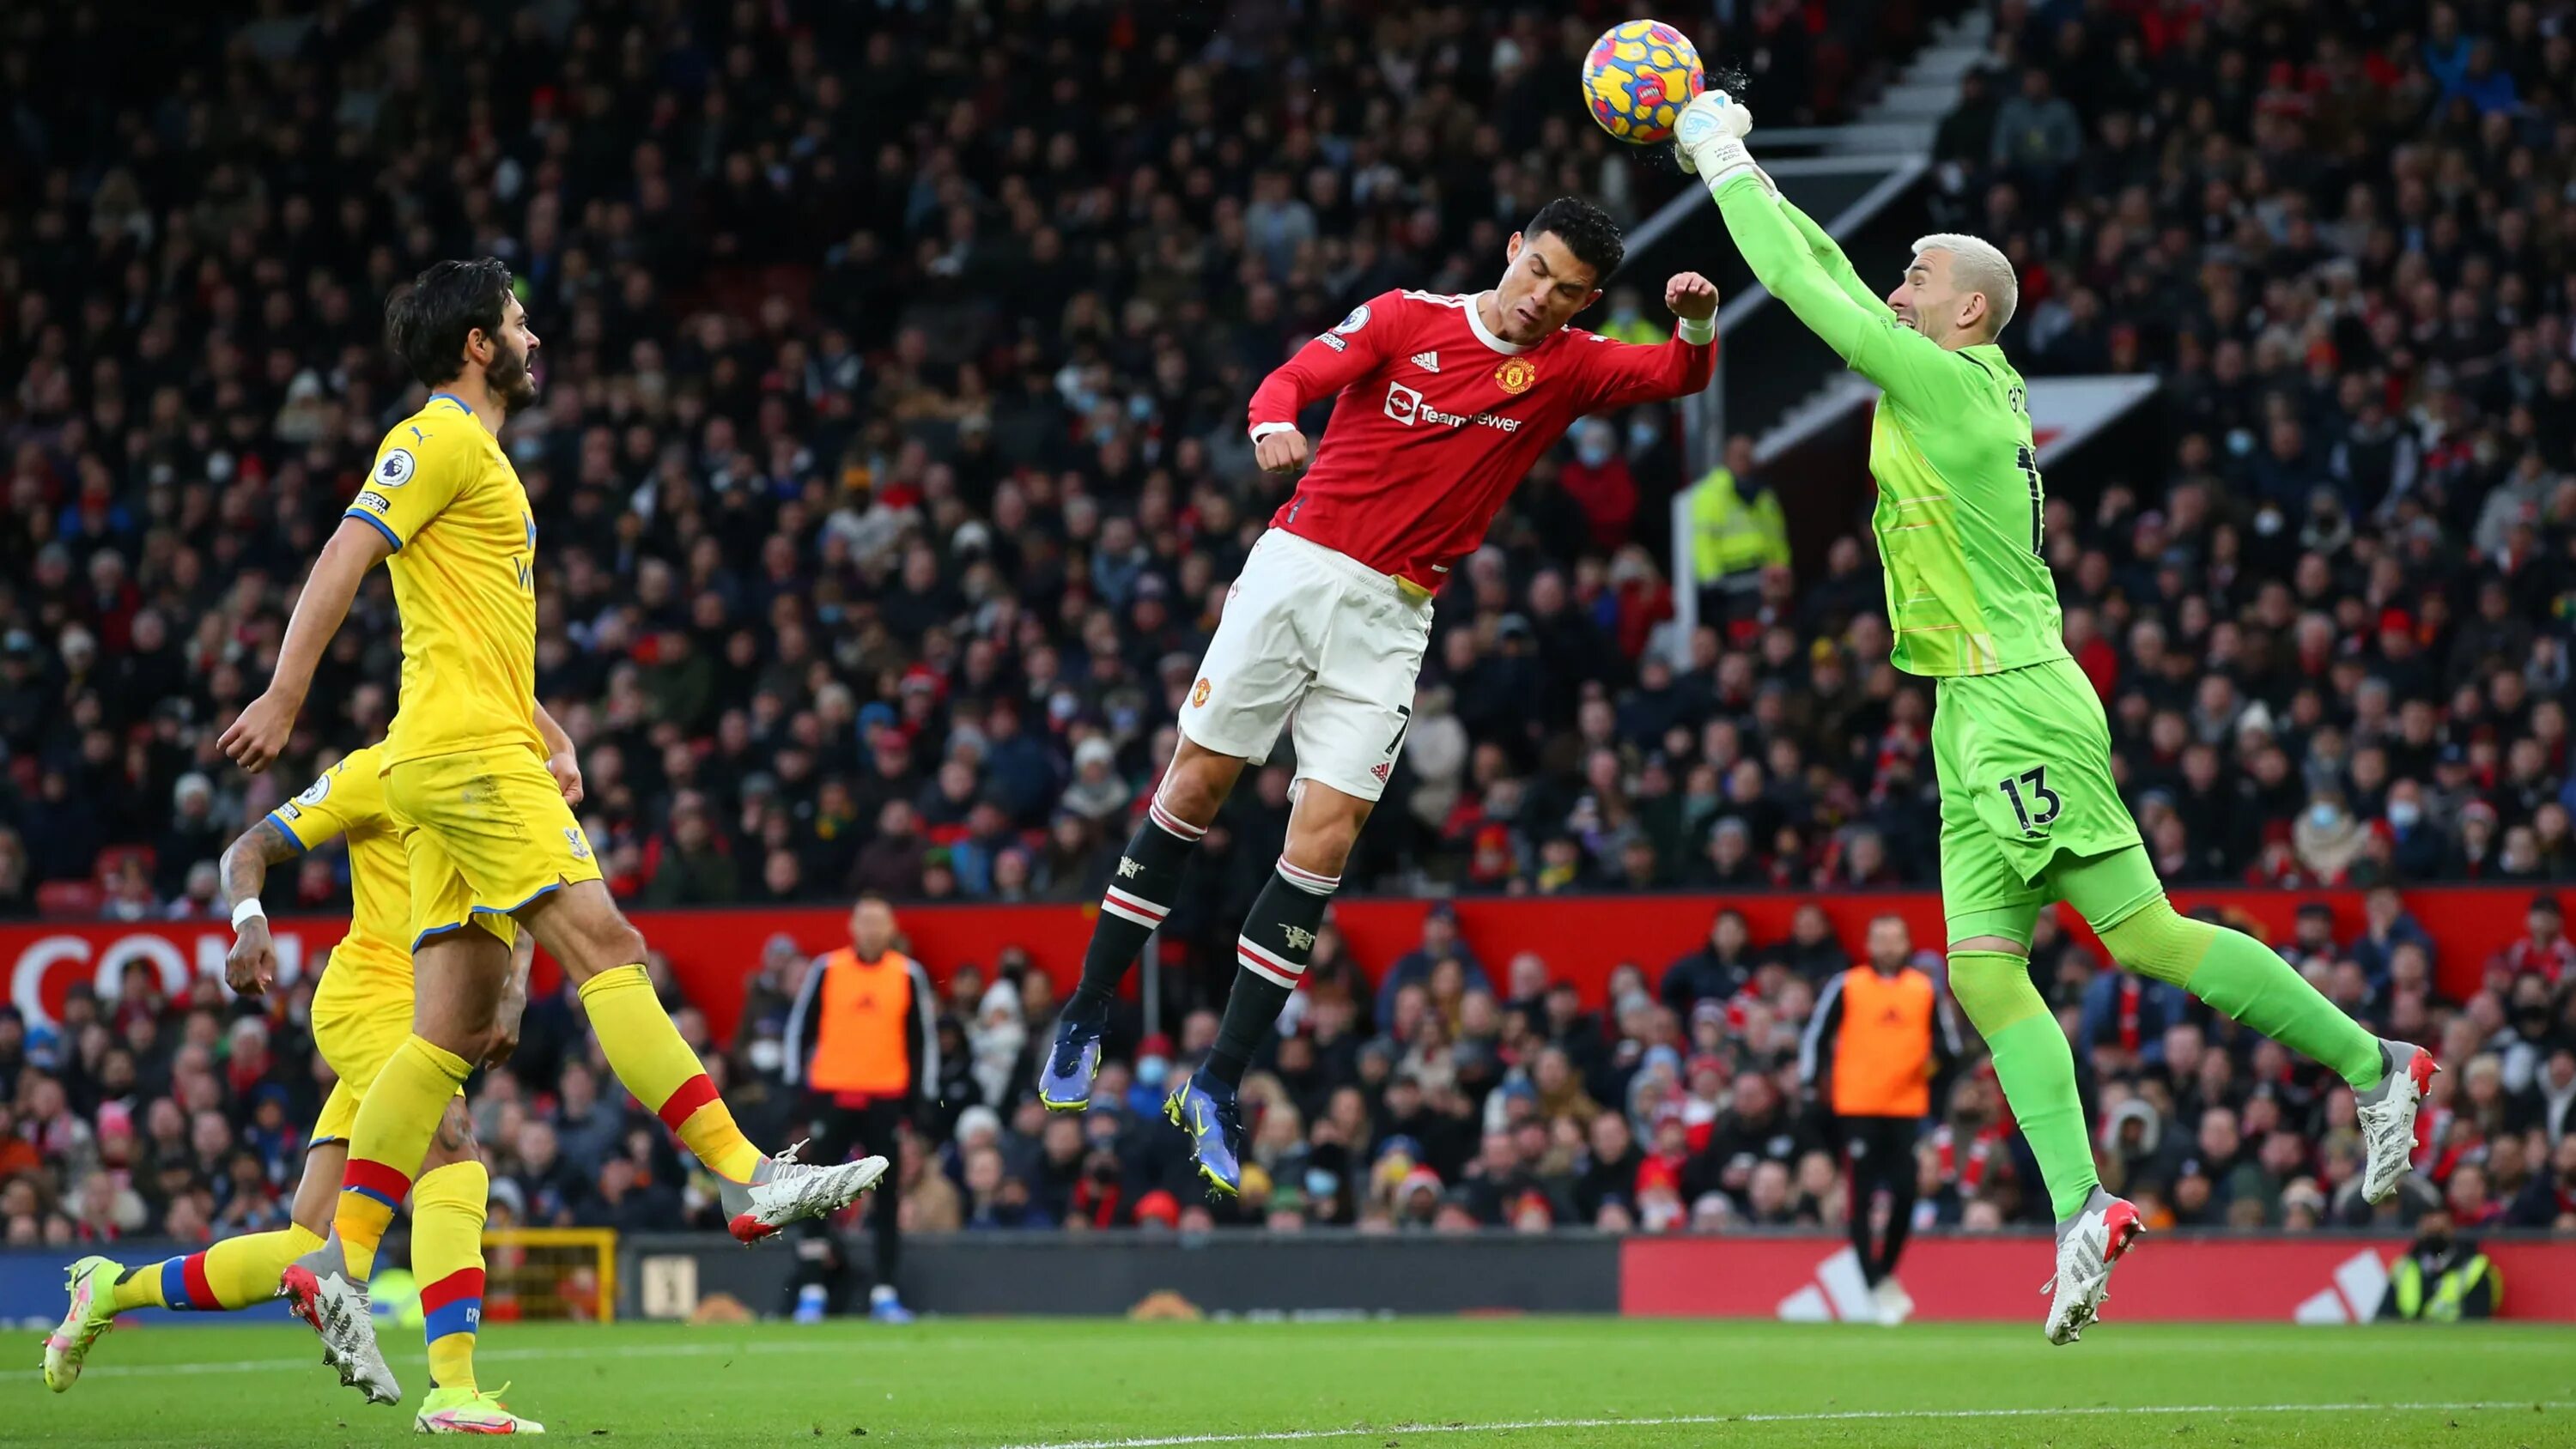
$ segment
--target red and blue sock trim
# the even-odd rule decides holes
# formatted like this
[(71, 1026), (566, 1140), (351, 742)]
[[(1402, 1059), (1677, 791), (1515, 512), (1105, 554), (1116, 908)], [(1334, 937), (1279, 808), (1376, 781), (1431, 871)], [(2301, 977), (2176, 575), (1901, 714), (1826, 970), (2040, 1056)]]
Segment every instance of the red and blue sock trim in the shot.
[(421, 1289), (421, 1302), (425, 1317), (425, 1342), (433, 1344), (450, 1335), (476, 1333), (479, 1325), (485, 1281), (485, 1270), (478, 1267), (459, 1270)]
[(222, 1308), (206, 1275), (205, 1252), (167, 1260), (161, 1265), (161, 1289), (166, 1308), (179, 1311), (210, 1311)]
[(343, 1192), (360, 1194), (381, 1204), (391, 1211), (396, 1211), (411, 1189), (411, 1178), (383, 1164), (353, 1157), (348, 1161), (343, 1178)]

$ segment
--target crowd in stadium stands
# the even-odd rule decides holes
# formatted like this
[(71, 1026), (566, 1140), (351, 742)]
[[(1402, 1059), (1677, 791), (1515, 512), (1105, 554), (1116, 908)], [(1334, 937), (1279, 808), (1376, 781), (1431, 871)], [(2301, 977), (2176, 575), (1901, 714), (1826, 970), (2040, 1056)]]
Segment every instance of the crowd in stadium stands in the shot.
[[(1094, 899), (1157, 765), (1228, 580), (1284, 488), (1250, 468), (1243, 400), (1298, 339), (1384, 287), (1479, 288), (1512, 226), (1560, 191), (1636, 216), (1677, 180), (1600, 137), (1568, 101), (1579, 47), (1620, 7), (982, 5), (528, 6), (509, 16), (333, 2), (99, 42), (103, 6), (32, 7), (0, 39), (12, 145), (0, 149), (0, 357), (10, 502), (0, 568), (0, 917), (216, 913), (212, 858), (233, 833), (390, 717), (398, 627), (380, 577), (332, 646), (285, 769), (247, 780), (214, 753), (214, 731), (264, 683), (295, 588), (387, 425), (417, 401), (378, 346), (381, 298), (434, 257), (498, 253), (524, 281), (545, 395), (504, 437), (538, 514), (539, 689), (584, 747), (592, 838), (620, 896), (637, 904)], [(2047, 517), (2070, 646), (2109, 702), (2125, 782), (2168, 879), (2285, 884), (2570, 880), (2566, 646), (2576, 588), (2576, 362), (2570, 361), (2571, 34), (2529, 5), (2003, 4), (1993, 59), (1939, 130), (1939, 205), (2022, 265), (2023, 316), (2005, 340), (2032, 373), (2163, 371), (2172, 456)], [(1538, 471), (1448, 592), (1403, 765), (1351, 868), (1354, 885), (1463, 892), (1920, 885), (1933, 854), (1926, 688), (1889, 670), (1875, 569), (1856, 538), (1757, 581), (1734, 611), (1675, 641), (1655, 530), (1681, 470), (1672, 418), (1649, 411), (1592, 429)], [(1327, 934), (1263, 1086), (1251, 1215), (1273, 1226), (1829, 1222), (1846, 1209), (1796, 1069), (1799, 1026), (1841, 951), (1816, 920), (1794, 937), (1639, 965), (1596, 1016), (1552, 984), (1543, 954), (1481, 963), (1434, 927), (1404, 961), (1351, 962)], [(172, 1002), (141, 972), (37, 1034), (0, 1007), (0, 1228), (12, 1244), (274, 1225), (319, 1093), (298, 989), (246, 1011), (209, 983)], [(2081, 1038), (2113, 1179), (2179, 1222), (2350, 1222), (2351, 1100), (2269, 1046), (2224, 1040), (2164, 987), (2109, 974), (2049, 928), (2034, 967)], [(1211, 1015), (1128, 1033), (1088, 1119), (1041, 1120), (1025, 1087), (1054, 1008), (1041, 974), (944, 960), (949, 1053), (900, 1185), (917, 1225), (1197, 1223), (1207, 1212), (1142, 1105), (1208, 1044)], [(2537, 901), (2529, 938), (2470, 1002), (2440, 1002), (2402, 915), (2359, 941), (2286, 943), (2377, 1029), (2442, 1045), (2436, 1137), (2405, 1211), (2441, 1195), (2470, 1223), (2568, 1224), (2576, 1206), (2576, 955)], [(603, 1074), (570, 994), (533, 1006), (518, 1058), (475, 1096), (505, 1211), (521, 1220), (657, 1224), (713, 1210), (658, 1130)], [(1709, 49), (1746, 60), (1755, 104), (1774, 122), (1843, 115), (1891, 3), (1855, 32), (1767, 2)], [(2040, 1215), (1991, 1083), (1972, 1065), (1939, 1098), (1924, 1211), (1969, 1226)], [(1274, 764), (1228, 807), (1166, 929), (1183, 945), (1229, 938), (1282, 833), (1289, 774)], [(764, 961), (740, 1041), (700, 1044), (758, 1138), (795, 1135), (770, 1012), (804, 965), (786, 950)], [(272, 911), (346, 904), (334, 855), (271, 888)], [(1656, 330), (1634, 278), (1591, 323)]]
[[(1057, 1003), (1049, 978), (1009, 953), (993, 963), (940, 962), (939, 1065), (900, 1148), (900, 1207), (907, 1230), (1352, 1227), (1381, 1231), (1582, 1226), (1644, 1231), (1843, 1225), (1850, 1203), (1801, 1051), (1803, 1029), (1825, 982), (1854, 963), (1812, 907), (1781, 941), (1754, 941), (1737, 912), (1715, 914), (1706, 946), (1672, 962), (1619, 968), (1606, 1011), (1591, 1011), (1536, 951), (1488, 963), (1460, 940), (1448, 911), (1431, 912), (1417, 947), (1394, 961), (1353, 962), (1328, 926), (1278, 1047), (1245, 1084), (1252, 1134), (1242, 1202), (1211, 1205), (1158, 1105), (1214, 1039), (1215, 1013), (1191, 1011), (1174, 1037), (1125, 1021), (1085, 1117), (1047, 1115), (1033, 1092)], [(2486, 965), (2484, 988), (2466, 1004), (2438, 1001), (2428, 983), (2437, 948), (2391, 890), (2375, 890), (2363, 934), (2339, 941), (2320, 909), (2281, 948), (2375, 1031), (2434, 1042), (2454, 1069), (2437, 1080), (2419, 1167), (2396, 1201), (2375, 1211), (2359, 1201), (2352, 1094), (2321, 1069), (2215, 1019), (2173, 988), (2109, 970), (2046, 918), (2034, 946), (2034, 972), (2075, 1038), (2106, 1182), (2140, 1202), (2153, 1226), (2394, 1227), (2442, 1206), (2466, 1229), (2576, 1230), (2576, 959), (2554, 897), (2533, 899), (2524, 937)], [(238, 1015), (209, 980), (188, 1001), (164, 1002), (150, 967), (137, 965), (112, 1004), (78, 990), (61, 1026), (28, 1032), (14, 1007), (0, 1007), (0, 1076), (19, 1085), (0, 1115), (0, 1242), (61, 1247), (133, 1237), (197, 1239), (278, 1225), (326, 1081), (307, 1031), (309, 981), (258, 1014)], [(644, 1229), (720, 1220), (709, 1183), (688, 1171), (661, 1125), (614, 1084), (568, 989), (533, 1003), (516, 1056), (475, 1084), (472, 1115), (492, 1161), (498, 1222)], [(1939, 1081), (1918, 1154), (1919, 1222), (1979, 1231), (2047, 1215), (1992, 1078), (1973, 1059)], [(798, 1136), (812, 1109), (782, 1071), (786, 1009), (811, 962), (783, 935), (764, 946), (733, 1041), (709, 1041), (705, 1018), (658, 976), (675, 1017), (756, 1139)], [(1873, 927), (1867, 950), (1938, 973), (1941, 965), (1891, 917)]]

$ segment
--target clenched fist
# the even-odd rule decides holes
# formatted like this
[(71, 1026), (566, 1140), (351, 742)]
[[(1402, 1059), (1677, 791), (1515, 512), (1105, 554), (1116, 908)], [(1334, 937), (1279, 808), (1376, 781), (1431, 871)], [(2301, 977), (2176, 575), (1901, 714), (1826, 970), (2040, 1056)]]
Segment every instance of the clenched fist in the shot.
[(1309, 460), (1310, 446), (1307, 439), (1296, 429), (1290, 428), (1264, 436), (1256, 445), (1256, 462), (1264, 472), (1279, 473), (1293, 472), (1303, 468)]
[(1666, 306), (1682, 319), (1695, 321), (1706, 320), (1714, 316), (1720, 300), (1716, 286), (1703, 276), (1694, 272), (1683, 272), (1675, 275), (1668, 280), (1665, 296)]

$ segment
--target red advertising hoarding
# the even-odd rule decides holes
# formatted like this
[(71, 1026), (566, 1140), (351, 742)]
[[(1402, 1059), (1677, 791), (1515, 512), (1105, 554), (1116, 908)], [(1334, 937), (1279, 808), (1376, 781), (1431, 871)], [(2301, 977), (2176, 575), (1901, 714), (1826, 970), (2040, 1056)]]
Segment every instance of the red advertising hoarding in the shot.
[[(2111, 1317), (2118, 1321), (2230, 1321), (2334, 1324), (2370, 1321), (2378, 1309), (2390, 1262), (2407, 1247), (2402, 1239), (2327, 1237), (2150, 1237), (2119, 1268)], [(1786, 1321), (1874, 1321), (1876, 1310), (1853, 1249), (1839, 1238), (1775, 1235), (1630, 1237), (1621, 1244), (1621, 1312), (1632, 1316), (1774, 1318)], [(1916, 1238), (1905, 1251), (1897, 1273), (1925, 1321), (2040, 1322), (2045, 1301), (2036, 1290), (2052, 1268), (2051, 1245), (2040, 1237), (1959, 1235)], [(2503, 1286), (2500, 1318), (2576, 1323), (2576, 1242), (2522, 1240), (2484, 1245)]]
[[(1758, 942), (1782, 938), (1797, 907), (1812, 900), (1828, 912), (1847, 947), (1858, 948), (1871, 917), (1892, 911), (1906, 919), (1919, 945), (1942, 941), (1940, 898), (1930, 891), (1892, 893), (1599, 896), (1466, 898), (1455, 902), (1463, 937), (1497, 975), (1519, 951), (1537, 951), (1555, 975), (1573, 980), (1597, 1006), (1612, 969), (1633, 961), (1655, 979), (1666, 965), (1703, 942), (1713, 910), (1727, 904), (1747, 912)], [(198, 975), (220, 979), (230, 926), (219, 921), (14, 923), (0, 927), (0, 961), (9, 964), (9, 997), (34, 1020), (50, 1019), (72, 981), (86, 979), (113, 996), (131, 962), (146, 962), (174, 992)], [(756, 969), (765, 939), (782, 931), (814, 954), (845, 943), (846, 912), (833, 906), (796, 908), (639, 911), (633, 918), (722, 1038), (731, 1033), (746, 976)], [(1077, 978), (1096, 907), (1052, 905), (906, 906), (898, 915), (915, 953), (940, 978), (962, 963), (990, 963), (1004, 947), (1020, 946), (1065, 989)], [(2476, 991), (2486, 959), (2522, 934), (2529, 889), (2444, 886), (2407, 892), (2407, 905), (2439, 942), (2437, 968), (2445, 994), (2461, 998)], [(2359, 893), (2224, 889), (2177, 891), (2180, 908), (2211, 904), (2243, 914), (2276, 941), (2289, 938), (2298, 906), (2316, 900), (2332, 907), (2338, 939), (2349, 940), (2364, 928)], [(1359, 964), (1374, 973), (1417, 944), (1427, 900), (1351, 899), (1335, 903), (1334, 917)], [(345, 922), (319, 916), (276, 919), (282, 977), (291, 982), (339, 938)]]

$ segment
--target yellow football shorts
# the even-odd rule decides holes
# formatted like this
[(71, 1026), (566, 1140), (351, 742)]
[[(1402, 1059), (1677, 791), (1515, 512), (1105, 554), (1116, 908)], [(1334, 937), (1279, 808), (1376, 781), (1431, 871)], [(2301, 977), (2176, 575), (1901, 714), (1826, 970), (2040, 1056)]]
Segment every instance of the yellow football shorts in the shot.
[(411, 896), (413, 944), (474, 924), (509, 942), (516, 938), (510, 913), (562, 886), (601, 878), (587, 839), (542, 761), (527, 748), (510, 746), (427, 757), (394, 764), (385, 774), (387, 801), (402, 829)]
[(412, 1031), (414, 986), (409, 970), (335, 952), (315, 991), (310, 1017), (315, 1045), (338, 1079), (316, 1120), (311, 1137), (312, 1144), (349, 1140), (360, 1102), (380, 1070)]

